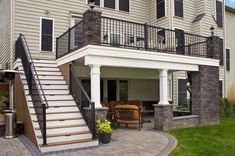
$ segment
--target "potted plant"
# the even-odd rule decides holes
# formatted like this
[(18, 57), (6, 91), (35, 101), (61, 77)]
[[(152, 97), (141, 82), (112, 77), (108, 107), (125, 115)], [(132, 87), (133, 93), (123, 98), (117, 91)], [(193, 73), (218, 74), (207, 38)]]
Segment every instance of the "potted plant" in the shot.
[(112, 132), (111, 123), (110, 121), (106, 120), (103, 122), (102, 123), (100, 119), (96, 121), (97, 125), (97, 133), (99, 134), (99, 138), (102, 143), (109, 143), (111, 140), (111, 136)]

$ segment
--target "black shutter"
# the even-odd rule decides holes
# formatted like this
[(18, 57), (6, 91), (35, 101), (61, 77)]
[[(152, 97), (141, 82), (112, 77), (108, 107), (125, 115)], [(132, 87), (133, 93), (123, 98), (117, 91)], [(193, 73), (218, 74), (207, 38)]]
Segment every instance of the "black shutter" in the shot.
[[(95, 3), (95, 5), (100, 6), (100, 0), (93, 0)], [(91, 0), (88, 0), (88, 4), (89, 4)]]
[(184, 79), (178, 79), (178, 106), (183, 106), (187, 101), (186, 102), (187, 98), (187, 90), (186, 85), (187, 81)]
[(230, 71), (230, 49), (226, 49), (226, 70), (229, 71)]
[(183, 17), (184, 12), (183, 9), (183, 0), (176, 0), (174, 1), (175, 9), (175, 16), (182, 17)]
[(224, 57), (223, 44), (223, 39), (220, 39), (220, 60), (219, 65), (224, 65)]
[(44, 51), (52, 51), (53, 39), (53, 20), (46, 19), (42, 19), (41, 26), (41, 50)]
[(156, 0), (156, 4), (157, 6), (156, 5), (157, 13), (157, 19), (158, 19), (165, 16), (165, 0)]
[(129, 0), (119, 0), (119, 10), (125, 11), (129, 12)]
[(106, 7), (110, 8), (115, 9), (115, 0), (104, 0), (104, 7)]
[(223, 81), (219, 81), (219, 93), (220, 97), (223, 97)]
[(185, 41), (184, 30), (179, 29), (175, 29), (175, 36), (178, 41), (178, 43), (176, 49), (176, 53), (179, 54), (185, 54)]
[(222, 29), (223, 25), (223, 13), (222, 2), (217, 0), (216, 3), (216, 18), (218, 27), (221, 27)]

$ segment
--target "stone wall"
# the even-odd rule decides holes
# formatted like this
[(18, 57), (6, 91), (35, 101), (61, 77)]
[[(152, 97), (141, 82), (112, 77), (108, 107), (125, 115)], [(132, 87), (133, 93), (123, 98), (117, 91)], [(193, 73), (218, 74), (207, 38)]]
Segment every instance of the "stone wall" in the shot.
[(199, 125), (199, 117), (196, 115), (188, 115), (190, 116), (186, 116), (174, 117), (173, 119), (173, 123), (171, 128), (181, 128), (194, 127)]

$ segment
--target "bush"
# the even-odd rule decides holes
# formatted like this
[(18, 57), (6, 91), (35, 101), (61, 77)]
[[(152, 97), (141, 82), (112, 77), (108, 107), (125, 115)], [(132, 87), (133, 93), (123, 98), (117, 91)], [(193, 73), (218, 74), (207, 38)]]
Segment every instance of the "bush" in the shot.
[(225, 117), (231, 117), (235, 116), (235, 107), (234, 103), (230, 102), (227, 98), (220, 98), (220, 103), (219, 101), (220, 107), (220, 116)]

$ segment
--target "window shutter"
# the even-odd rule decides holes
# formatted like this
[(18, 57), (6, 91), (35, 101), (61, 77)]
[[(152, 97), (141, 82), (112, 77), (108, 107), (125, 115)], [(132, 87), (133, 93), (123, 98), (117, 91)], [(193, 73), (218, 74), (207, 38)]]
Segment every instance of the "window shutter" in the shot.
[(223, 81), (219, 81), (219, 93), (220, 97), (223, 97)]
[(41, 27), (41, 50), (44, 51), (52, 51), (53, 43), (52, 44), (53, 40), (53, 20), (46, 19), (42, 19), (41, 24), (42, 24)]
[(157, 6), (156, 5), (157, 13), (157, 19), (158, 19), (165, 16), (165, 0), (156, 0), (156, 4)]
[(119, 10), (125, 11), (129, 12), (129, 7), (130, 5), (129, 0), (119, 0)]
[(178, 106), (182, 106), (186, 103), (187, 97), (187, 92), (186, 83), (187, 83), (185, 79), (178, 79)]
[(104, 0), (104, 7), (106, 7), (110, 8), (115, 9), (115, 0)]
[(218, 27), (221, 27), (222, 29), (223, 25), (223, 13), (222, 2), (217, 0), (216, 3), (216, 18)]
[(226, 70), (229, 71), (230, 71), (230, 49), (226, 49)]
[(179, 54), (184, 54), (185, 52), (185, 41), (184, 30), (179, 29), (175, 29), (175, 36), (178, 41), (178, 43), (176, 49), (176, 53)]
[(220, 39), (220, 60), (219, 65), (224, 65), (224, 58), (223, 45), (223, 39)]
[(175, 16), (182, 17), (183, 17), (184, 12), (183, 9), (183, 0), (176, 0), (174, 1), (175, 9)]

